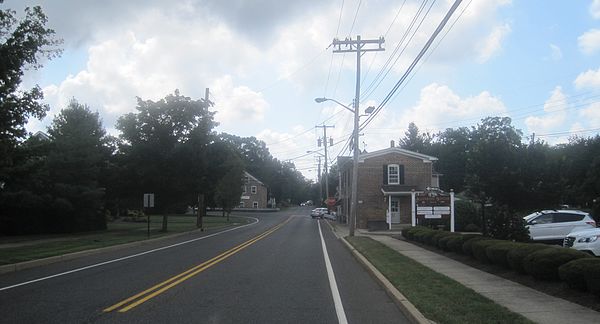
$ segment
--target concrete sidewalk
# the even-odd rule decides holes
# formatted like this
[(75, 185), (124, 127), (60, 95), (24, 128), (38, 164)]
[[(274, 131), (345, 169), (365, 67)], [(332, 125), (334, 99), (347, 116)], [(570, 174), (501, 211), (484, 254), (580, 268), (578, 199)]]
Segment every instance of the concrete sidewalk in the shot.
[[(436, 253), (427, 250), (405, 241), (396, 239), (382, 233), (373, 234), (363, 230), (356, 230), (355, 235), (368, 236), (439, 273), (443, 274), (472, 289), (478, 293), (509, 309), (514, 312), (518, 313), (535, 322), (540, 323), (600, 323), (600, 313), (590, 309), (559, 298), (554, 297), (506, 279), (488, 273), (471, 267)], [(348, 235), (348, 227), (334, 222), (330, 222), (333, 226), (338, 237), (344, 237)]]

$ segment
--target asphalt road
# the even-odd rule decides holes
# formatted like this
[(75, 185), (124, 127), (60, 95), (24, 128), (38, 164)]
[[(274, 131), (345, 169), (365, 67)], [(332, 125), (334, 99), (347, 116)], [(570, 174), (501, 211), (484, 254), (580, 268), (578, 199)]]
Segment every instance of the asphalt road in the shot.
[[(352, 256), (332, 232), (326, 221), (310, 219), (308, 208), (294, 208), (279, 213), (242, 214), (257, 220), (254, 224), (220, 233), (214, 232), (194, 233), (144, 246), (123, 249), (0, 276), (0, 323), (289, 323), (343, 323), (345, 318), (350, 323), (402, 323), (408, 321), (379, 286)], [(328, 274), (324, 250), (328, 254), (332, 271)], [(329, 282), (335, 282), (339, 295)], [(321, 232), (326, 248), (322, 248)]]

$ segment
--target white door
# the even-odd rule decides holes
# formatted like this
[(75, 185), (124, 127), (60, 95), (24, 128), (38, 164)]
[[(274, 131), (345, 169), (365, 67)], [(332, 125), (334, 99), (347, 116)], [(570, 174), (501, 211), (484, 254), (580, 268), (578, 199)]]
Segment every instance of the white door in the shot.
[(390, 197), (390, 209), (391, 219), (391, 223), (400, 223), (400, 220), (399, 197), (392, 197), (394, 196)]

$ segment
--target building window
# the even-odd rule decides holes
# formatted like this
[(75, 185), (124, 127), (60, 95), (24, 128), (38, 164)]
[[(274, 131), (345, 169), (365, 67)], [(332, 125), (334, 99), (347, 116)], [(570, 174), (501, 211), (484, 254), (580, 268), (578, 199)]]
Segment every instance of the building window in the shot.
[(239, 205), (239, 208), (245, 208), (245, 204), (242, 200)]
[(258, 208), (258, 203), (259, 202), (255, 201), (253, 203), (253, 208)]
[(247, 186), (243, 185), (245, 186), (242, 186), (243, 190), (243, 193), (246, 193), (247, 191)]
[(249, 179), (249, 177), (248, 176), (244, 176), (243, 181), (244, 179), (244, 183), (248, 183)]
[(251, 192), (252, 194), (256, 194), (257, 192), (257, 187), (255, 186), (251, 186)]
[(388, 184), (399, 184), (399, 165), (395, 164), (392, 164), (388, 165)]

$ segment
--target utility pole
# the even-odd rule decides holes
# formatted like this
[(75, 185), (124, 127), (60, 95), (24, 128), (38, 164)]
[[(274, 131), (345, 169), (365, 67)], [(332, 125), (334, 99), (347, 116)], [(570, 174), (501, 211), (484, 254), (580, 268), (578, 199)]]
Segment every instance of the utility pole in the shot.
[[(359, 108), (360, 96), (360, 77), (361, 57), (362, 53), (374, 51), (384, 51), (383, 45), (384, 41), (383, 36), (378, 39), (364, 40), (358, 35), (355, 41), (350, 38), (344, 40), (334, 39), (332, 45), (334, 48), (332, 53), (343, 53), (356, 52), (357, 69), (356, 72), (356, 90), (353, 110), (354, 114), (353, 150), (353, 165), (351, 210), (349, 224), (349, 236), (354, 236), (357, 215), (358, 201), (357, 193), (358, 185), (358, 169), (359, 147), (359, 122), (360, 112)], [(377, 45), (377, 48), (363, 48), (368, 45)]]
[[(326, 132), (327, 127), (328, 128), (333, 128), (336, 126), (330, 125), (321, 125), (319, 126), (315, 126), (315, 128), (323, 128), (323, 133), (324, 155), (324, 160), (325, 178), (326, 198), (325, 196), (326, 201), (331, 196), (329, 196), (328, 175), (328, 152), (327, 148), (328, 144), (328, 140)], [(330, 144), (332, 144), (332, 140), (331, 139)]]
[[(322, 157), (318, 156), (318, 175), (317, 173), (319, 188), (319, 199), (322, 199), (322, 191), (321, 174), (321, 158)], [(321, 206), (321, 202), (320, 201), (318, 206)]]
[[(203, 218), (205, 215), (206, 210), (205, 203), (205, 197), (203, 193), (199, 193), (198, 196), (198, 200), (197, 221), (197, 228), (200, 228), (201, 231), (204, 231), (203, 224)], [(207, 105), (207, 109), (212, 104), (209, 99), (209, 88), (205, 88), (205, 96), (204, 100), (206, 105)]]

